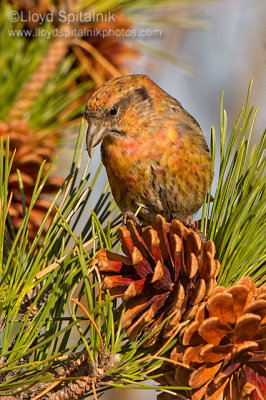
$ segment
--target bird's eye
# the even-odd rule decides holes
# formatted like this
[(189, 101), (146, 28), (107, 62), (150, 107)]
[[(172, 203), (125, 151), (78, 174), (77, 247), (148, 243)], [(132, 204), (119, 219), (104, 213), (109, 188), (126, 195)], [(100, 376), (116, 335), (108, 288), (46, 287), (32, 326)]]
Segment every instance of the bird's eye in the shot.
[(110, 115), (112, 115), (112, 116), (116, 115), (118, 110), (117, 111), (117, 107), (113, 106), (110, 110)]

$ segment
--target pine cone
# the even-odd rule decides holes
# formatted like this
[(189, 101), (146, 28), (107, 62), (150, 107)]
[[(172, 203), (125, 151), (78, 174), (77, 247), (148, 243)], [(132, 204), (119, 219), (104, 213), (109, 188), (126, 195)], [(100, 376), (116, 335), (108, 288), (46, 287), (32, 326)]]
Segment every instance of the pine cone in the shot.
[(180, 344), (171, 351), (171, 358), (181, 364), (176, 369), (168, 365), (163, 367), (164, 378), (160, 379), (160, 383), (169, 384), (176, 386), (181, 385), (188, 386), (192, 389), (191, 400), (215, 400), (244, 399), (261, 400), (266, 399), (266, 284), (257, 290), (251, 278), (245, 276), (233, 286), (228, 288), (217, 286), (205, 304), (200, 306), (192, 323), (183, 332), (179, 339)]
[[(39, 170), (43, 161), (47, 159), (46, 167), (46, 171), (49, 166), (55, 150), (55, 138), (50, 136), (48, 140), (44, 138), (40, 139), (29, 129), (26, 121), (20, 120), (14, 120), (9, 123), (0, 122), (0, 135), (5, 141), (8, 135), (10, 139), (10, 157), (16, 148), (16, 150), (8, 182), (8, 192), (13, 194), (11, 205), (9, 211), (15, 229), (19, 228), (24, 217), (17, 175), (17, 169), (19, 169), (23, 183), (26, 209), (29, 206)], [(32, 241), (35, 237), (39, 227), (50, 206), (50, 202), (43, 199), (38, 199), (30, 215), (28, 227), (29, 233), (29, 239)], [(64, 180), (59, 177), (49, 177), (44, 187), (43, 192), (52, 193), (58, 190)], [(47, 230), (52, 214), (46, 222), (44, 232)]]
[(182, 323), (193, 319), (197, 312), (200, 305), (205, 302), (216, 285), (216, 277), (219, 271), (220, 265), (218, 261), (214, 259), (215, 251), (215, 246), (213, 242), (209, 241), (203, 244), (200, 238), (192, 229), (187, 229), (179, 220), (173, 220), (171, 224), (166, 222), (162, 216), (157, 215), (155, 227), (144, 227), (140, 235), (132, 221), (128, 221), (128, 227), (123, 226), (119, 228), (119, 233), (122, 243), (122, 248), (125, 256), (112, 253), (103, 249), (99, 251), (92, 264), (98, 268), (101, 274), (105, 275), (103, 285), (114, 297), (122, 297), (126, 302), (126, 311), (123, 318), (123, 327), (127, 329), (128, 336), (133, 340), (145, 331), (145, 335), (151, 335), (145, 343), (146, 346), (154, 344), (160, 335), (167, 339), (178, 329), (182, 328)]
[(41, 61), (39, 65), (30, 78), (25, 84), (22, 88), (18, 95), (17, 101), (15, 103), (9, 111), (9, 115), (8, 116), (9, 120), (19, 119), (23, 119), (35, 100), (43, 89), (46, 86), (54, 72), (66, 55), (69, 47), (69, 44), (65, 38), (59, 37), (53, 40), (47, 52)]

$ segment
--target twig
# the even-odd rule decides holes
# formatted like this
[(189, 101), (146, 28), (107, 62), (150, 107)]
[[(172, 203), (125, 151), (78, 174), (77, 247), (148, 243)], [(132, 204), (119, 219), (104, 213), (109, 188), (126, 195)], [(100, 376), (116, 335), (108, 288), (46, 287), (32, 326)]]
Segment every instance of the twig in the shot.
[[(37, 395), (32, 398), (32, 400), (36, 400), (40, 398), (45, 395), (45, 394), (49, 392), (60, 383), (62, 382), (60, 381), (56, 381), (54, 382), (41, 392)], [(63, 378), (65, 377), (64, 375)]]
[(96, 400), (98, 400), (97, 393), (96, 392), (94, 380), (92, 380), (91, 385), (92, 383), (92, 387), (94, 398)]

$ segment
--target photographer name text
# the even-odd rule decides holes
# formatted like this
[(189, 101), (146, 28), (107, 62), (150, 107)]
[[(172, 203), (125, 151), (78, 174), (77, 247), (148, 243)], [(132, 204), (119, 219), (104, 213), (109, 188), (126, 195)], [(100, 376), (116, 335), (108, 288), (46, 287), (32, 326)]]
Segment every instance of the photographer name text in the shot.
[(107, 22), (115, 22), (115, 14), (110, 11), (104, 13), (86, 12), (80, 12), (70, 13), (65, 10), (61, 10), (55, 14), (51, 12), (46, 13), (48, 14), (43, 15), (39, 13), (29, 11), (27, 12), (21, 11), (20, 13), (16, 11), (11, 11), (9, 14), (9, 20), (12, 22), (19, 22), (17, 21), (26, 22), (32, 22), (39, 23), (41, 26), (45, 21), (50, 22), (54, 22), (55, 20), (61, 23), (67, 23), (69, 24), (77, 22), (78, 23), (84, 23)]

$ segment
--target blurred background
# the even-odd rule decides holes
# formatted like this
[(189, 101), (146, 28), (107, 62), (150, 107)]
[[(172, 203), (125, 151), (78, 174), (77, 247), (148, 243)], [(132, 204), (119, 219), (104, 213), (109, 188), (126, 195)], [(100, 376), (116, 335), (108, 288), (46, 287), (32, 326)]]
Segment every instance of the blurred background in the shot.
[[(47, 194), (38, 204), (29, 229), (33, 238), (42, 217), (49, 206), (49, 197), (59, 186), (69, 170), (78, 129), (86, 100), (95, 89), (107, 80), (124, 73), (146, 73), (162, 88), (181, 102), (184, 108), (196, 118), (205, 134), (209, 144), (211, 125), (215, 127), (218, 135), (221, 90), (224, 90), (224, 103), (228, 117), (228, 128), (230, 132), (244, 103), (250, 79), (254, 78), (251, 101), (260, 107), (255, 128), (254, 143), (258, 141), (265, 127), (266, 87), (266, 4), (265, 0), (159, 1), (155, 4), (150, 1), (70, 1), (66, 2), (42, 0), (1, 1), (0, 18), (1, 22), (0, 35), (1, 62), (0, 81), (2, 96), (0, 103), (0, 135), (11, 138), (11, 148), (16, 148), (13, 179), (11, 173), (10, 188), (14, 194), (13, 204), (10, 210), (15, 226), (19, 226), (22, 216), (19, 190), (15, 172), (18, 167), (21, 171), (28, 202), (38, 169), (44, 158), (50, 163), (54, 156), (58, 156), (54, 176), (49, 179), (45, 190)], [(115, 13), (115, 21), (93, 21), (87, 24), (77, 20), (70, 24), (60, 21), (59, 9), (64, 10), (69, 14), (78, 10), (81, 5), (87, 10), (108, 14), (109, 10)], [(156, 392), (136, 390), (112, 390), (103, 396), (104, 399), (156, 399)], [(104, 37), (95, 33), (97, 29), (101, 31), (108, 29), (146, 31), (144, 38), (117, 35)], [(100, 162), (100, 151), (98, 147), (93, 155), (92, 170), (96, 171)], [(100, 194), (107, 181), (103, 170), (97, 183)], [(95, 32), (89, 39), (84, 33), (89, 29)], [(49, 39), (39, 32), (53, 32)], [(58, 29), (71, 34), (57, 36)], [(79, 35), (73, 35), (74, 28), (83, 32)], [(10, 13), (15, 11), (19, 14), (13, 14), (16, 18), (10, 18)], [(46, 21), (41, 24), (41, 16), (46, 16)], [(40, 17), (36, 20), (32, 18), (33, 13)], [(53, 15), (53, 20), (49, 21), (48, 15)], [(85, 153), (84, 162), (89, 157)]]

